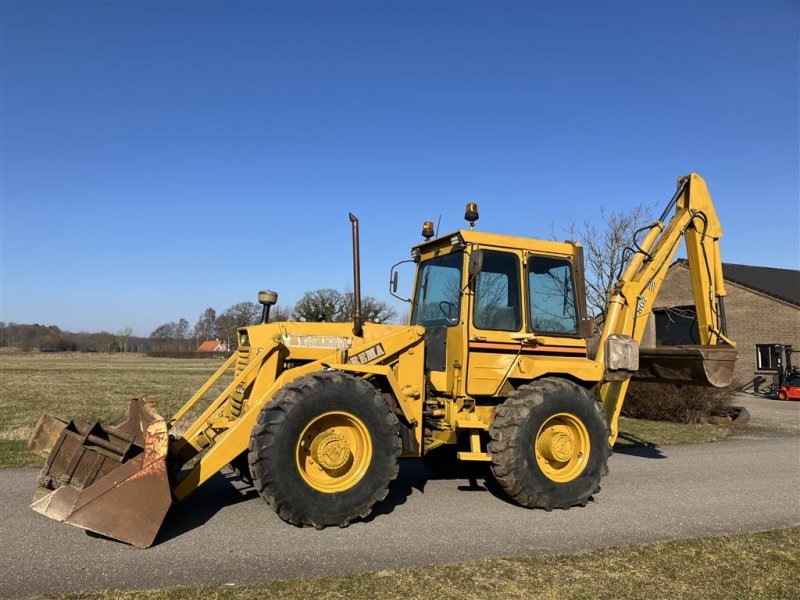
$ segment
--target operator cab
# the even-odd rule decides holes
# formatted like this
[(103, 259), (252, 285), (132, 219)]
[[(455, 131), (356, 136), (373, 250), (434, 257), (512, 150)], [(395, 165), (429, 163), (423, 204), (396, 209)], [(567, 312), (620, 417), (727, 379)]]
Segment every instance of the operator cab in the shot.
[[(443, 393), (476, 396), (498, 396), (509, 392), (502, 387), (506, 379), (515, 375), (510, 369), (526, 369), (531, 357), (572, 358), (589, 363), (584, 335), (591, 335), (589, 327), (582, 326), (586, 319), (583, 279), (583, 257), (581, 244), (569, 242), (557, 242), (486, 233), (468, 229), (427, 240), (412, 249), (412, 258), (418, 264), (409, 324), (426, 327), (426, 364), (434, 387)], [(593, 366), (587, 376), (590, 382), (602, 376)], [(459, 377), (460, 369), (466, 369), (467, 377)]]

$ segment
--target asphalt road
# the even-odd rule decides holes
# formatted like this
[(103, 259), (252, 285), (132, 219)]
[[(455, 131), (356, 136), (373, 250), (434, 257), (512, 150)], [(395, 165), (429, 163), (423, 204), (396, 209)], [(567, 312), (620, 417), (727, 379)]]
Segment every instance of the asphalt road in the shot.
[[(632, 543), (637, 544), (715, 534), (749, 532), (800, 524), (800, 437), (794, 427), (783, 431), (755, 428), (754, 432), (723, 443), (666, 447), (615, 453), (610, 462), (611, 471), (595, 501), (584, 508), (550, 512), (526, 510), (504, 501), (479, 481), (476, 486), (465, 480), (431, 479), (426, 469), (416, 461), (405, 462), (388, 498), (367, 521), (342, 529), (300, 529), (285, 524), (251, 491), (237, 489), (238, 481), (220, 474), (169, 516), (155, 546), (145, 551), (87, 534), (82, 530), (47, 519), (27, 509), (37, 473), (33, 470), (0, 470), (0, 597), (24, 597), (36, 594), (110, 588), (146, 588), (198, 583), (237, 584), (276, 578), (324, 576), (427, 564), (456, 562), (482, 557), (571, 552)], [(800, 403), (783, 415), (794, 423), (800, 423)]]

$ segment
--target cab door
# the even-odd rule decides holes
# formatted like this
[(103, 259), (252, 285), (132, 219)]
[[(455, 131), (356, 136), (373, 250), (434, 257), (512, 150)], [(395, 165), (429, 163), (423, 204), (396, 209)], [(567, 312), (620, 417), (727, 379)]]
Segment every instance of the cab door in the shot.
[(463, 270), (465, 258), (464, 252), (459, 248), (446, 252), (436, 251), (433, 256), (422, 261), (418, 269), (411, 319), (411, 324), (425, 327), (425, 367), (431, 387), (438, 393), (455, 396), (460, 380), (463, 361), (463, 334), (466, 311), (465, 301)]
[(520, 252), (488, 249), (482, 249), (482, 267), (471, 286), (472, 292), (467, 327), (469, 356), (468, 360), (466, 394), (473, 396), (494, 396), (500, 394), (500, 390), (519, 354), (520, 341), (512, 339), (511, 335), (523, 332), (523, 297), (521, 289), (522, 256)]

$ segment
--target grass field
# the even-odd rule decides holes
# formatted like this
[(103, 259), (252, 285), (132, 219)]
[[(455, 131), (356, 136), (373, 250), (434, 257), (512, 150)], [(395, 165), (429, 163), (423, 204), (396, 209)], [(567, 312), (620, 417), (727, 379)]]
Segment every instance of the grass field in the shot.
[(382, 571), (361, 575), (304, 580), (284, 580), (239, 587), (227, 586), (188, 586), (149, 591), (112, 591), (42, 597), (75, 600), (176, 600), (202, 598), (213, 600), (238, 600), (312, 598), (318, 599), (380, 598), (384, 600), (472, 599), (476, 598), (499, 599), (648, 599), (718, 600), (737, 599), (787, 599), (800, 597), (800, 527), (761, 533), (680, 541), (644, 546), (629, 546), (563, 556), (534, 556), (518, 558), (495, 558), (459, 564)]
[(27, 452), (26, 440), (40, 414), (46, 412), (63, 417), (113, 424), (123, 421), (127, 413), (128, 399), (145, 394), (157, 399), (159, 412), (168, 419), (223, 362), (219, 359), (163, 359), (134, 354), (26, 353), (0, 353), (0, 467), (38, 466), (42, 459)]
[[(135, 354), (25, 353), (0, 353), (0, 467), (35, 467), (41, 464), (41, 458), (26, 452), (26, 440), (40, 413), (47, 412), (61, 417), (115, 424), (125, 419), (128, 398), (145, 394), (157, 399), (160, 413), (167, 418), (222, 364), (220, 359), (175, 359), (153, 358)], [(622, 419), (619, 445), (660, 445), (717, 441), (728, 436), (731, 429), (708, 424), (691, 425)]]

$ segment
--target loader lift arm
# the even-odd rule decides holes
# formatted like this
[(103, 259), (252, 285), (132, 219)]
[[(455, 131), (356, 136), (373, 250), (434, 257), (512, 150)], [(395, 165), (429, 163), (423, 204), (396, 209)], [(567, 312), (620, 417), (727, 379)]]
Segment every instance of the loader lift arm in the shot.
[[(611, 293), (608, 312), (600, 338), (597, 361), (605, 362), (609, 338), (613, 336), (626, 336), (633, 339), (637, 345), (641, 342), (654, 304), (681, 241), (685, 239), (694, 303), (696, 310), (701, 347), (706, 351), (688, 350), (696, 359), (703, 360), (718, 348), (723, 352), (726, 363), (735, 358), (735, 343), (727, 337), (723, 299), (726, 294), (723, 277), (719, 246), (722, 229), (705, 182), (696, 172), (678, 179), (677, 190), (659, 219), (650, 224), (641, 242), (634, 241), (633, 256)], [(618, 420), (630, 379), (612, 382), (608, 376), (601, 387), (600, 397), (611, 431), (610, 441), (613, 446), (618, 434)], [(714, 373), (710, 373), (711, 385), (726, 385), (730, 382), (714, 381)], [(666, 221), (673, 208), (675, 213)]]

